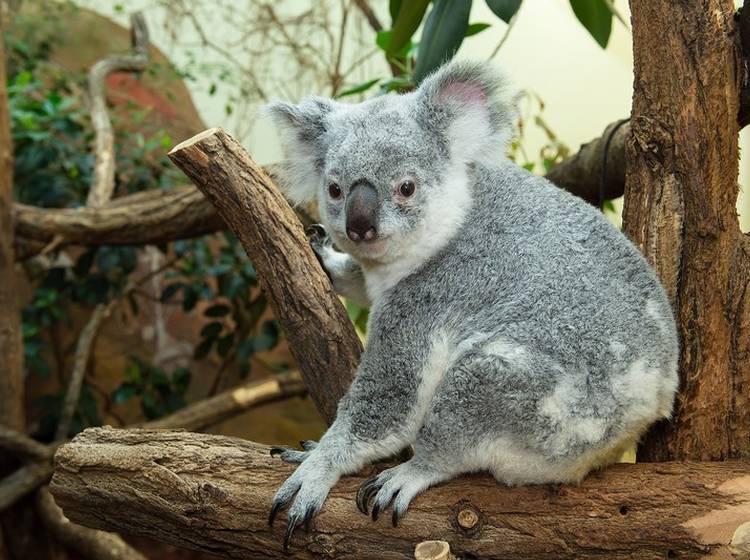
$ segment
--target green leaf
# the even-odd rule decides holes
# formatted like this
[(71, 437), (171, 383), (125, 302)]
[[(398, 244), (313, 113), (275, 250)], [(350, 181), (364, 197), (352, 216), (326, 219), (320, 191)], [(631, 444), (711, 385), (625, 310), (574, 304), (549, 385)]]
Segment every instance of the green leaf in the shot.
[(382, 30), (377, 32), (376, 37), (376, 44), (382, 51), (387, 51), (392, 35), (392, 30)]
[(234, 333), (231, 333), (218, 339), (217, 345), (216, 349), (218, 354), (221, 358), (226, 358), (232, 346), (234, 339)]
[(466, 34), (471, 7), (471, 0), (436, 0), (425, 23), (422, 34), (414, 76), (415, 81), (417, 84), (431, 72), (453, 57), (460, 46)]
[(135, 386), (131, 384), (123, 384), (117, 389), (112, 393), (112, 399), (115, 404), (119, 404), (123, 403), (127, 401), (135, 395), (137, 391)]
[(222, 323), (214, 321), (209, 323), (202, 328), (200, 332), (201, 336), (204, 338), (212, 339), (217, 337), (223, 328)]
[(465, 37), (469, 37), (477, 34), (491, 27), (491, 25), (486, 23), (474, 23), (469, 25), (466, 31)]
[(217, 338), (206, 338), (195, 348), (194, 353), (194, 359), (199, 360), (207, 356)]
[(392, 22), (395, 22), (399, 14), (400, 8), (402, 4), (402, 0), (389, 0), (389, 10)]
[[(399, 7), (397, 18), (394, 21), (391, 39), (386, 53), (389, 58), (395, 56), (407, 43), (419, 26), (425, 13), (430, 0), (412, 0)], [(462, 2), (465, 0), (458, 0)]]
[(230, 308), (226, 305), (221, 304), (213, 305), (205, 310), (204, 315), (208, 317), (220, 317), (225, 316), (230, 313)]
[(571, 6), (576, 16), (581, 23), (602, 48), (606, 48), (610, 36), (612, 24), (612, 12), (604, 0), (570, 0)]
[(185, 284), (181, 282), (175, 282), (165, 287), (161, 294), (160, 299), (161, 302), (167, 302), (172, 299), (177, 292), (185, 287)]
[(487, 7), (501, 19), (505, 22), (508, 23), (518, 10), (523, 0), (486, 0)]
[(340, 98), (361, 93), (369, 89), (380, 81), (380, 78), (376, 78), (365, 82), (351, 88), (343, 91), (336, 96), (336, 98)]

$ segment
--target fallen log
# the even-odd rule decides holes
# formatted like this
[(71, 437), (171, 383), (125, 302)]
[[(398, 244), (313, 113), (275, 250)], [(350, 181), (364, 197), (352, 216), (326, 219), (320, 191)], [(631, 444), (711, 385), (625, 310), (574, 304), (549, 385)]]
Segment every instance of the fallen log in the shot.
[(239, 239), (257, 271), (261, 288), (268, 295), (276, 317), (284, 330), (291, 349), (313, 400), (326, 421), (332, 422), (338, 402), (347, 390), (359, 361), (362, 345), (342, 304), (308, 244), (301, 222), (268, 175), (248, 154), (238, 142), (221, 129), (215, 128), (203, 132), (178, 145), (169, 152), (170, 159), (188, 176), (213, 204), (224, 221)]
[[(58, 450), (51, 492), (70, 520), (92, 528), (140, 535), (229, 558), (278, 558), (413, 559), (416, 544), (432, 540), (446, 540), (455, 556), (469, 558), (598, 559), (731, 558), (730, 541), (750, 518), (750, 461), (703, 463), (653, 463), (618, 465), (589, 476), (580, 486), (555, 485), (506, 488), (484, 474), (464, 477), (439, 486), (416, 498), (398, 528), (391, 527), (388, 515), (375, 522), (357, 511), (353, 495), (364, 479), (360, 476), (343, 479), (334, 489), (309, 533), (297, 533), (287, 556), (281, 550), (283, 522), (270, 529), (266, 521), (274, 491), (294, 468), (270, 457), (266, 446), (228, 437), (176, 431), (128, 429), (91, 428)], [(737, 551), (740, 534), (732, 545)]]

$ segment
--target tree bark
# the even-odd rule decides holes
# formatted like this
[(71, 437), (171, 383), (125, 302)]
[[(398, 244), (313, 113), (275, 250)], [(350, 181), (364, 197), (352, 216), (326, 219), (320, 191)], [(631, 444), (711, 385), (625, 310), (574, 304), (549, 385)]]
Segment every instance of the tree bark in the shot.
[(190, 238), (222, 230), (226, 227), (208, 200), (192, 185), (164, 191), (158, 189), (121, 197), (101, 208), (51, 209), (40, 208), (17, 203), (14, 207), (16, 236), (47, 243), (59, 235), (65, 243), (87, 245), (135, 245), (160, 244), (179, 239)]
[(170, 151), (169, 157), (196, 185), (216, 207), (220, 215), (237, 236), (258, 272), (259, 280), (289, 341), (289, 345), (317, 408), (329, 423), (333, 420), (338, 402), (347, 390), (359, 361), (362, 345), (343, 306), (309, 246), (301, 224), (272, 181), (239, 144), (221, 129), (210, 129), (180, 144)]
[(738, 160), (738, 85), (742, 72), (731, 0), (685, 3), (631, 0), (635, 71), (634, 95), (631, 125), (632, 139), (628, 144), (624, 228), (656, 269), (670, 297), (676, 315), (682, 347), (680, 363), (681, 387), (673, 420), (659, 424), (644, 441), (639, 451), (639, 460), (701, 459), (710, 460), (750, 456), (750, 429), (748, 339), (750, 312), (748, 241), (740, 232), (736, 213)]
[(114, 133), (108, 112), (107, 105), (105, 82), (107, 76), (112, 73), (125, 71), (132, 72), (139, 72), (146, 69), (148, 62), (149, 35), (143, 14), (136, 13), (131, 16), (131, 33), (133, 53), (126, 55), (113, 55), (100, 60), (91, 67), (88, 76), (88, 88), (91, 120), (95, 135), (94, 155), (95, 159), (93, 180), (89, 190), (86, 205), (90, 207), (100, 207), (106, 205), (113, 196), (115, 187), (115, 173), (116, 163)]
[(415, 545), (426, 540), (445, 540), (456, 555), (476, 558), (591, 559), (731, 558), (727, 548), (736, 529), (750, 517), (750, 464), (746, 462), (645, 464), (618, 465), (591, 475), (579, 486), (535, 486), (507, 488), (485, 475), (466, 476), (431, 489), (415, 499), (400, 526), (394, 529), (387, 518), (374, 523), (356, 510), (354, 495), (363, 477), (346, 478), (335, 487), (310, 532), (296, 535), (287, 557), (281, 549), (283, 522), (270, 529), (265, 522), (274, 492), (294, 468), (270, 457), (266, 446), (227, 437), (183, 432), (95, 428), (86, 430), (58, 451), (51, 491), (70, 520), (94, 528), (136, 534), (230, 558), (288, 558), (413, 559)]
[[(13, 150), (10, 127), (10, 119), (6, 83), (4, 38), (0, 37), (0, 424), (19, 431), (24, 431), (25, 426), (24, 403), (24, 389), (22, 376), (23, 354), (21, 327), (21, 317), (14, 268), (15, 261), (13, 243)], [(7, 3), (0, 1), (0, 32), (5, 30)]]
[(582, 145), (578, 152), (555, 166), (546, 174), (546, 178), (559, 187), (573, 193), (593, 205), (598, 206), (605, 200), (614, 199), (623, 195), (625, 184), (625, 144), (630, 135), (630, 127), (628, 121), (620, 120), (607, 126), (602, 136)]
[[(10, 127), (10, 119), (6, 83), (4, 32), (9, 19), (8, 2), (0, 1), (0, 425), (21, 432), (25, 431), (23, 368), (23, 354), (20, 312), (14, 267), (12, 203), (13, 193), (13, 150)], [(39, 540), (40, 528), (32, 510), (28, 509), (24, 503), (0, 514), (0, 558), (37, 558), (41, 560), (48, 557), (49, 549)], [(3, 453), (0, 457), (0, 476), (5, 476), (18, 466), (13, 457)]]

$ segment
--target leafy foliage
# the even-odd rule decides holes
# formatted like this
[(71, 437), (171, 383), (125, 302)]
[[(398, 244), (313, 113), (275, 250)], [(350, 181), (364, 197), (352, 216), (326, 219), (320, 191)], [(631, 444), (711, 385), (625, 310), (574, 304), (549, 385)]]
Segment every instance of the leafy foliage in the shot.
[(606, 48), (611, 33), (612, 25), (612, 18), (613, 14), (605, 0), (570, 0), (571, 6), (577, 18), (602, 48)]
[[(15, 23), (5, 33), (9, 47), (8, 90), (15, 155), (14, 195), (19, 202), (44, 207), (76, 207), (84, 205), (93, 172), (93, 132), (82, 94), (85, 89), (85, 74), (66, 70), (48, 59), (65, 34), (58, 23), (76, 7), (61, 2), (48, 10), (49, 15)], [(165, 305), (180, 295), (184, 312), (200, 312), (205, 323), (194, 351), (196, 361), (214, 355), (246, 376), (252, 356), (277, 346), (280, 330), (273, 319), (262, 320), (268, 304), (258, 290), (255, 271), (235, 238), (229, 234), (210, 236), (160, 247), (170, 283), (160, 296)], [(54, 249), (48, 256), (50, 265), (28, 270), (32, 296), (22, 313), (26, 376), (49, 377), (53, 372), (65, 386), (73, 346), (60, 347), (60, 333), (76, 327), (78, 318), (96, 305), (117, 299), (128, 305), (135, 316), (139, 313), (139, 299), (150, 301), (148, 293), (135, 289), (149, 274), (139, 273), (140, 248), (101, 246), (84, 249)], [(185, 180), (164, 155), (173, 140), (154, 123), (150, 112), (130, 103), (111, 111), (117, 151), (116, 196), (157, 188), (168, 189)], [(168, 372), (138, 357), (132, 357), (123, 375), (123, 381), (110, 398), (85, 381), (70, 435), (85, 427), (101, 423), (102, 407), (139, 397), (144, 417), (155, 418), (172, 412), (185, 405), (184, 396), (191, 379), (189, 370), (183, 368)], [(38, 399), (40, 421), (39, 438), (52, 438), (64, 397), (64, 389)]]
[(417, 83), (438, 67), (446, 60), (450, 60), (458, 50), (465, 36), (469, 33), (469, 16), (472, 4), (471, 0), (435, 0), (432, 8), (424, 24), (417, 62), (415, 67), (414, 78)]
[(136, 396), (140, 398), (141, 409), (146, 419), (155, 419), (177, 411), (186, 405), (185, 396), (191, 377), (190, 371), (184, 368), (179, 368), (169, 373), (136, 357), (132, 357), (125, 373), (125, 380), (112, 394), (113, 404), (121, 404)]

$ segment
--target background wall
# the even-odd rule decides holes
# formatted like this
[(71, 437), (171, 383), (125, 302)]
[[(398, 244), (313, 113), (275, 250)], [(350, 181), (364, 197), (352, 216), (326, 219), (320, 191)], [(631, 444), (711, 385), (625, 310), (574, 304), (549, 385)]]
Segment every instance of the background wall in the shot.
[[(525, 0), (504, 45), (491, 63), (505, 66), (517, 87), (540, 97), (544, 104), (543, 119), (565, 144), (575, 152), (580, 144), (600, 135), (607, 124), (630, 114), (632, 88), (632, 53), (630, 29), (614, 19), (612, 35), (607, 50), (602, 50), (576, 20), (567, 0)], [(257, 114), (257, 105), (246, 109), (241, 116), (225, 114), (231, 93), (228, 88), (219, 87), (211, 94), (213, 77), (198, 73), (187, 83), (196, 105), (207, 126), (221, 126), (239, 137), (255, 158), (262, 163), (274, 162), (280, 158), (279, 146), (271, 124)], [(167, 24), (172, 17), (166, 3), (143, 0), (135, 0), (123, 3), (124, 9), (116, 9), (116, 5), (95, 0), (78, 0), (78, 4), (127, 25), (127, 11), (143, 9), (149, 23), (153, 41), (180, 67), (194, 64), (195, 52), (186, 52), (184, 45), (198, 46), (198, 57), (206, 68), (223, 58), (209, 49), (200, 49), (202, 38), (189, 26), (181, 26), (176, 36)], [(492, 28), (465, 40), (457, 56), (465, 58), (488, 59), (507, 28), (480, 0), (474, 0), (471, 21), (492, 23)], [(288, 61), (280, 53), (266, 78), (268, 97), (300, 97), (308, 93), (326, 94), (311, 83), (300, 82), (288, 75)], [(207, 13), (206, 31), (214, 41), (222, 42), (242, 56), (243, 49), (240, 45), (230, 46), (237, 32), (227, 24), (226, 14), (217, 10)], [(527, 126), (524, 142), (525, 150), (532, 156), (547, 142), (544, 132), (539, 127)], [(382, 58), (376, 55), (364, 61), (358, 71), (361, 80), (388, 73)], [(317, 0), (288, 0), (275, 3), (278, 10), (290, 13), (309, 7)], [(738, 204), (743, 230), (750, 229), (750, 197), (742, 192)], [(361, 18), (352, 17), (347, 24), (357, 27), (347, 40), (361, 39), (373, 33)], [(386, 0), (371, 0), (371, 5), (385, 24), (389, 21)], [(745, 158), (740, 167), (740, 185), (750, 185), (750, 161)], [(616, 9), (629, 21), (627, 0), (615, 0)], [(741, 147), (750, 146), (750, 131), (742, 132)], [(533, 111), (528, 100), (525, 110)]]

